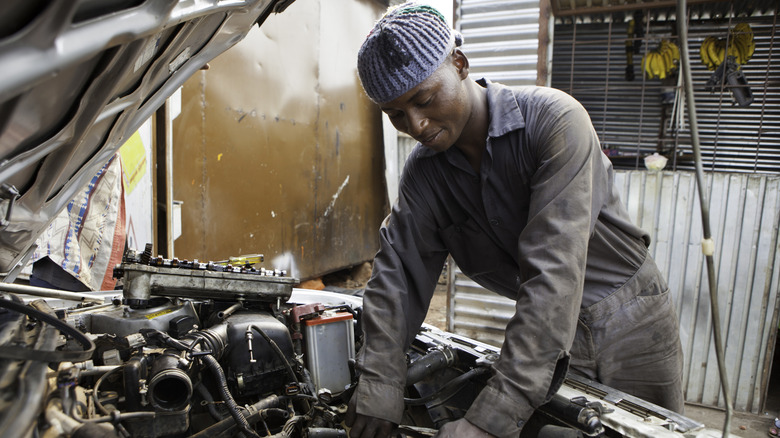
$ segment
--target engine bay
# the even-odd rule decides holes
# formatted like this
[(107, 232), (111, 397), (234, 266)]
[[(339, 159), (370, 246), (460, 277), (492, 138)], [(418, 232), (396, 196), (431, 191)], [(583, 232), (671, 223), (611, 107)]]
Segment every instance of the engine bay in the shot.
[[(0, 298), (0, 437), (348, 437), (344, 419), (357, 379), (354, 360), (364, 338), (361, 328), (362, 298), (353, 294), (295, 289), (298, 280), (279, 269), (256, 268), (250, 263), (215, 263), (153, 257), (150, 245), (142, 252), (128, 251), (113, 273), (122, 283), (122, 290), (85, 294), (85, 300), (46, 298), (5, 292)], [(404, 420), (394, 433), (402, 437), (431, 437), (444, 424), (462, 417), (491, 375), (491, 366), (499, 357), (500, 349), (424, 324), (407, 354), (408, 365)], [(699, 423), (591, 381), (570, 375), (564, 387), (545, 405), (540, 407), (524, 428), (521, 437), (588, 436), (698, 436), (691, 431), (705, 431)]]

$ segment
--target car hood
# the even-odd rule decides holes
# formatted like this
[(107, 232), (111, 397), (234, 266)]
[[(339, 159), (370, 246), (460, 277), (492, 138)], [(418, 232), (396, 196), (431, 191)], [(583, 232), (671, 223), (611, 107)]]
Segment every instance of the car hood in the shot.
[(261, 24), (269, 14), (284, 10), (293, 0), (10, 0), (5, 2), (0, 20), (0, 119), (0, 273), (8, 273), (31, 252), (36, 239), (54, 217), (115, 153), (120, 146), (192, 75), (208, 62), (241, 40), (255, 24)]

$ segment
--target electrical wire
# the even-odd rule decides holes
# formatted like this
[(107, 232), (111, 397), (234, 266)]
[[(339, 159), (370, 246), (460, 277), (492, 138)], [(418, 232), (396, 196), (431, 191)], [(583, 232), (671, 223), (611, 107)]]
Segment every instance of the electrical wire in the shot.
[(726, 414), (722, 434), (724, 438), (728, 437), (733, 409), (727, 378), (721, 333), (719, 309), (716, 282), (714, 262), (711, 249), (712, 243), (712, 236), (709, 221), (709, 204), (705, 190), (704, 180), (698, 131), (697, 119), (690, 64), (687, 30), (687, 11), (686, 0), (677, 0), (677, 25), (681, 51), (680, 61), (684, 72), (684, 80), (691, 137), (692, 142), (703, 231), (703, 238), (702, 247), (706, 260), (707, 268), (714, 343), (722, 390), (726, 408)]
[(121, 365), (109, 371), (101, 376), (96, 382), (93, 388), (93, 401), (95, 406), (102, 414), (106, 415), (110, 415), (110, 413), (102, 404), (99, 400), (99, 389), (104, 380), (117, 371), (122, 369)]
[(0, 299), (0, 308), (5, 308), (28, 316), (49, 324), (56, 328), (62, 333), (73, 338), (83, 347), (83, 351), (33, 350), (26, 348), (10, 346), (0, 346), (0, 358), (37, 361), (42, 362), (82, 362), (91, 359), (95, 346), (91, 339), (75, 328), (54, 316), (28, 306), (5, 299)]
[(275, 353), (282, 362), (286, 370), (293, 382), (300, 383), (298, 378), (286, 357), (276, 342), (271, 339), (261, 328), (251, 323), (248, 327), (249, 330), (254, 330), (258, 332), (266, 341), (272, 348)]

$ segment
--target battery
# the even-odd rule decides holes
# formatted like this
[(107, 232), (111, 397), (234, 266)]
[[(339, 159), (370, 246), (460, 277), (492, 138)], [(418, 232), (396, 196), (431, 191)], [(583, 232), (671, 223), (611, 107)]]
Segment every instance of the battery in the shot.
[(349, 367), (349, 360), (355, 358), (354, 323), (353, 314), (346, 312), (331, 312), (327, 311), (314, 318), (304, 321), (304, 331), (306, 350), (305, 358), (315, 386), (317, 390), (327, 389), (334, 394), (342, 392), (351, 382), (351, 375)]

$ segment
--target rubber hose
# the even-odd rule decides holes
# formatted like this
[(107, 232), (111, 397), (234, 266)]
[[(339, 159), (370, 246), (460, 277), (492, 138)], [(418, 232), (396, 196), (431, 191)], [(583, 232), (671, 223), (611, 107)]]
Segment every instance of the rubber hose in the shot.
[(456, 387), (475, 376), (489, 372), (488, 368), (481, 367), (472, 369), (465, 373), (449, 381), (445, 384), (437, 391), (424, 397), (415, 399), (404, 398), (404, 403), (409, 406), (416, 406), (425, 404), (435, 399), (442, 393), (446, 392), (451, 388)]
[(214, 376), (217, 380), (217, 387), (228, 410), (242, 432), (253, 438), (259, 438), (259, 435), (252, 430), (244, 415), (240, 411), (228, 388), (227, 380), (221, 367), (215, 358), (210, 355), (205, 355), (200, 357), (212, 371)]
[[(236, 422), (231, 418), (227, 418), (191, 436), (190, 438), (208, 438), (216, 436), (220, 436), (236, 426)], [(272, 408), (282, 406), (281, 402), (285, 400), (275, 395), (272, 395), (252, 405), (252, 409), (256, 412), (247, 417), (247, 421), (255, 422), (259, 420), (261, 415), (260, 412)]]

